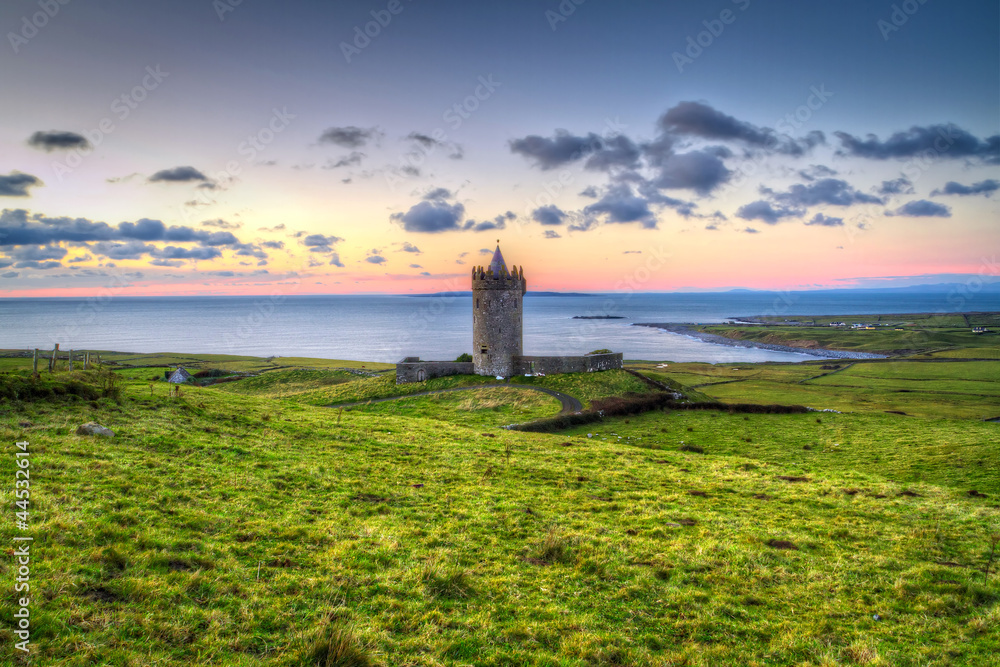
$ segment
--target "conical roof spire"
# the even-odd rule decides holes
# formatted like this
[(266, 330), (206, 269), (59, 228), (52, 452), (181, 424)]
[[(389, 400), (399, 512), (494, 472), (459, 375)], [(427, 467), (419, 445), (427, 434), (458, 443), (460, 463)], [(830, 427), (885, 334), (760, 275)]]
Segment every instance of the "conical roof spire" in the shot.
[(503, 272), (507, 272), (506, 264), (499, 247), (499, 239), (498, 244), (492, 258), (489, 268), (493, 273), (493, 275), (498, 276)]

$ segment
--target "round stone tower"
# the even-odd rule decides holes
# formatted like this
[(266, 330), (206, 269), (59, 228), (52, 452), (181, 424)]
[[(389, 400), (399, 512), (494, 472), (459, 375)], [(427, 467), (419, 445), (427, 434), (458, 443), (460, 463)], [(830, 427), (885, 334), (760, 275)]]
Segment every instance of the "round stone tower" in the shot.
[(473, 310), (473, 358), (475, 373), (481, 375), (509, 377), (514, 374), (513, 357), (523, 355), (522, 318), (523, 314), (522, 301), (527, 288), (522, 269), (515, 266), (508, 270), (498, 244), (492, 259), (488, 267), (478, 266), (472, 272)]

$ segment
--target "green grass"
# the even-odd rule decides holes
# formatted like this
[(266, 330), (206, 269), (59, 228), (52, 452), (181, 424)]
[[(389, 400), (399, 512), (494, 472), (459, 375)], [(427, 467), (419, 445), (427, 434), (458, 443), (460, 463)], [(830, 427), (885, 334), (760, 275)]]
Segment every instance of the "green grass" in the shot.
[[(365, 378), (329, 371), (278, 370), (232, 384), (182, 388), (180, 398), (169, 397), (167, 384), (145, 381), (149, 368), (120, 372), (126, 382), (122, 402), (68, 385), (96, 383), (96, 374), (42, 374), (45, 399), (11, 398), (0, 405), (0, 477), (14, 479), (14, 441), (31, 442), (32, 634), (35, 665), (240, 665), (659, 665), (990, 665), (1000, 649), (1000, 573), (984, 578), (991, 535), (1000, 534), (1000, 425), (944, 413), (944, 404), (917, 418), (882, 413), (897, 398), (882, 383), (924, 383), (924, 392), (900, 394), (911, 405), (945, 395), (935, 385), (993, 382), (980, 361), (863, 363), (837, 373), (859, 386), (828, 386), (818, 365), (674, 364), (656, 371), (665, 379), (740, 380), (701, 388), (702, 392), (765, 403), (770, 391), (798, 404), (811, 396), (845, 401), (851, 414), (737, 415), (714, 412), (645, 413), (549, 435), (500, 430), (501, 422), (557, 412), (559, 403), (541, 393), (498, 387), (368, 405), (340, 413), (314, 404), (486, 382), (480, 377), (443, 378), (420, 384), (394, 385), (394, 377)], [(625, 372), (523, 379), (588, 400), (647, 388)], [(2, 595), (0, 639), (10, 647), (15, 593), (9, 585)], [(83, 421), (97, 421), (118, 433), (109, 439), (74, 435)], [(5, 389), (31, 382), (21, 375), (0, 374)], [(12, 582), (15, 562), (0, 558), (0, 576)], [(11, 483), (0, 485), (0, 500), (13, 507)], [(971, 410), (975, 397), (959, 395), (954, 408)], [(16, 532), (8, 520), (0, 530), (7, 545)], [(851, 398), (867, 391), (867, 406)]]

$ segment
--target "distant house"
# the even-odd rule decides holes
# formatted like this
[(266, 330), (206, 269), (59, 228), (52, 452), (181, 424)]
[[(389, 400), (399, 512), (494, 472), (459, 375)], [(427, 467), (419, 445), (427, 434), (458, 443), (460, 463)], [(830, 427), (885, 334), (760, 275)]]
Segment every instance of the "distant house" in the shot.
[(167, 382), (179, 384), (187, 382), (193, 379), (192, 375), (182, 367), (179, 367), (174, 371), (168, 374)]
[(982, 326), (976, 326), (978, 327), (973, 327), (972, 332), (975, 334), (979, 334), (988, 333), (989, 331), (986, 327)]

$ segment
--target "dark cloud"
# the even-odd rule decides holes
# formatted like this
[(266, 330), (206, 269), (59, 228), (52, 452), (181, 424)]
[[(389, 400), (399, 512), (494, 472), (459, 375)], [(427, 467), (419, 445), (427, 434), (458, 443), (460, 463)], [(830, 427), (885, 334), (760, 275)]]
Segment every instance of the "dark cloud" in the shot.
[(365, 261), (370, 263), (382, 265), (387, 261), (385, 257), (380, 255), (377, 254), (366, 257)]
[(581, 196), (595, 199), (599, 197), (597, 190), (594, 186), (589, 186), (577, 194)]
[(135, 260), (141, 258), (155, 250), (155, 246), (150, 245), (136, 240), (124, 242), (116, 242), (104, 241), (91, 244), (88, 249), (96, 255), (105, 257), (115, 260)]
[(11, 271), (0, 274), (0, 278), (7, 278), (5, 279), (15, 278), (19, 276), (20, 275), (18, 272), (14, 271)]
[(329, 264), (340, 268), (344, 268), (346, 266), (340, 261), (339, 253), (334, 252), (329, 255), (329, 260), (330, 258)]
[(266, 248), (278, 250), (284, 249), (285, 245), (283, 241), (261, 241), (261, 246)]
[(552, 139), (533, 134), (520, 139), (510, 140), (509, 145), (511, 152), (521, 155), (534, 162), (536, 166), (544, 170), (555, 168), (578, 160), (600, 149), (602, 145), (601, 139), (598, 135), (591, 133), (585, 136), (575, 136), (564, 130), (558, 129)]
[(258, 231), (271, 232), (283, 231), (286, 229), (286, 225), (283, 223), (270, 228), (266, 227), (258, 228)]
[(440, 188), (434, 188), (427, 192), (422, 198), (427, 201), (444, 200), (450, 199), (455, 195), (448, 189), (438, 187)]
[(214, 271), (206, 272), (206, 275), (209, 275), (219, 277), (233, 277), (238, 275), (232, 271), (228, 271), (222, 270), (224, 271)]
[(319, 234), (308, 235), (300, 242), (305, 246), (313, 253), (334, 253), (333, 246), (342, 241), (343, 238), (331, 235), (330, 236)]
[(805, 212), (799, 209), (786, 208), (781, 206), (774, 206), (771, 202), (760, 200), (745, 205), (739, 208), (736, 213), (736, 216), (745, 220), (760, 220), (768, 224), (774, 225), (786, 218), (801, 217)]
[(777, 193), (767, 188), (761, 188), (762, 193), (769, 196), (779, 203), (794, 207), (807, 207), (819, 205), (848, 206), (865, 203), (870, 204), (884, 204), (881, 198), (858, 191), (845, 181), (831, 178), (825, 178), (805, 184), (793, 184), (786, 193)]
[(832, 227), (843, 226), (844, 222), (842, 218), (831, 217), (820, 213), (817, 213), (812, 219), (804, 223), (806, 226), (819, 226)]
[(798, 171), (798, 173), (804, 180), (811, 181), (815, 180), (819, 178), (836, 176), (838, 172), (831, 168), (824, 165), (810, 165), (809, 167)]
[(742, 232), (750, 234), (758, 234), (759, 230), (756, 229), (748, 226), (741, 230)]
[(710, 231), (718, 231), (719, 227), (715, 224), (708, 224), (710, 225), (706, 225), (704, 229)]
[(17, 197), (28, 196), (27, 188), (41, 185), (42, 181), (33, 175), (17, 172), (13, 172), (7, 175), (0, 175), (0, 196), (8, 196)]
[(496, 216), (493, 220), (489, 221), (476, 222), (475, 220), (467, 220), (462, 229), (478, 232), (505, 229), (507, 222), (515, 219), (517, 215), (509, 211)]
[(894, 211), (885, 213), (888, 216), (921, 217), (951, 217), (951, 210), (948, 206), (925, 200), (916, 200), (907, 203)]
[(420, 249), (416, 246), (411, 243), (407, 242), (403, 242), (400, 248), (400, 252), (405, 252), (419, 254), (421, 253)]
[(532, 213), (532, 219), (543, 225), (561, 225), (569, 215), (553, 204), (535, 209)]
[(161, 170), (149, 177), (148, 182), (184, 182), (207, 181), (207, 177), (201, 172), (193, 167), (189, 166), (181, 166), (173, 168)]
[(988, 197), (994, 192), (1000, 189), (1000, 182), (994, 179), (989, 179), (970, 185), (965, 185), (952, 181), (947, 182), (943, 188), (934, 190), (930, 196), (949, 195), (969, 196), (981, 194)]
[(330, 143), (346, 148), (352, 149), (364, 146), (371, 141), (377, 141), (383, 134), (376, 128), (362, 128), (355, 126), (345, 126), (343, 127), (331, 127), (324, 131), (319, 138), (319, 144)]
[(239, 239), (230, 232), (201, 230), (180, 226), (168, 227), (158, 220), (142, 219), (135, 222), (123, 222), (115, 226), (80, 218), (52, 218), (36, 214), (29, 217), (24, 209), (7, 210), (0, 213), (0, 246), (31, 245), (43, 245), (64, 242), (83, 244), (104, 241), (158, 241), (198, 243), (208, 246), (228, 246), (239, 247)]
[(90, 142), (82, 135), (74, 132), (66, 131), (36, 131), (30, 137), (27, 142), (30, 146), (49, 152), (56, 150), (82, 149), (91, 147)]
[(728, 181), (732, 174), (719, 157), (710, 150), (698, 150), (680, 154), (673, 154), (660, 161), (658, 174), (652, 181), (655, 186), (661, 189), (691, 189), (701, 194), (707, 194)]
[(217, 248), (203, 247), (184, 248), (173, 246), (167, 246), (161, 249), (153, 249), (150, 254), (155, 258), (162, 259), (181, 259), (208, 260), (220, 257), (221, 253)]
[(401, 223), (406, 231), (421, 233), (434, 233), (460, 229), (459, 221), (464, 217), (464, 206), (460, 203), (450, 204), (440, 201), (421, 201), (410, 208), (407, 212), (392, 214), (391, 219)]
[(771, 128), (761, 128), (723, 113), (704, 103), (685, 101), (668, 110), (658, 121), (661, 130), (667, 134), (678, 136), (695, 137), (710, 140), (740, 142), (752, 147), (795, 156), (802, 155), (812, 147), (825, 142), (825, 136), (819, 132), (814, 132), (801, 139), (780, 135)]
[(37, 261), (22, 261), (24, 262), (19, 262), (14, 265), (15, 268), (29, 268), (41, 270), (49, 270), (57, 268), (62, 268), (62, 263), (55, 261), (47, 261), (43, 262)]
[(884, 141), (871, 134), (862, 139), (845, 132), (834, 132), (842, 144), (838, 154), (878, 160), (895, 159), (902, 159), (914, 157), (969, 158), (973, 157), (980, 158), (989, 164), (1000, 164), (1000, 134), (983, 139), (977, 138), (969, 132), (953, 124), (933, 124), (925, 127), (913, 126), (908, 130), (895, 133)]
[(585, 164), (585, 168), (592, 170), (605, 171), (615, 168), (634, 169), (640, 165), (641, 148), (625, 135), (616, 135), (607, 139), (601, 140), (599, 147), (594, 151)]
[(60, 260), (65, 257), (68, 251), (62, 247), (56, 246), (22, 246), (13, 248), (8, 251), (8, 257), (18, 261), (33, 261)]
[(201, 226), (230, 230), (237, 230), (243, 227), (242, 223), (233, 223), (220, 219), (213, 220), (206, 220), (201, 222)]
[(183, 262), (178, 260), (156, 259), (152, 259), (149, 263), (155, 266), (170, 267), (175, 268), (183, 266), (185, 264)]
[[(638, 196), (627, 186), (620, 185), (609, 188), (601, 199), (585, 208), (584, 213), (587, 217), (604, 216), (605, 221), (609, 223), (625, 223), (638, 222), (645, 228), (656, 228), (656, 217), (650, 209), (648, 200)], [(591, 226), (575, 225), (569, 229), (583, 231)]]
[(335, 161), (331, 160), (327, 162), (328, 163), (321, 168), (325, 169), (334, 169), (359, 165), (366, 156), (366, 154), (358, 151), (352, 151), (351, 153)]
[(411, 263), (410, 268), (418, 269), (423, 268), (421, 265), (417, 264), (412, 264)]
[(907, 177), (899, 177), (899, 178), (882, 182), (877, 191), (880, 195), (887, 196), (902, 194), (912, 194), (914, 191), (912, 182)]

